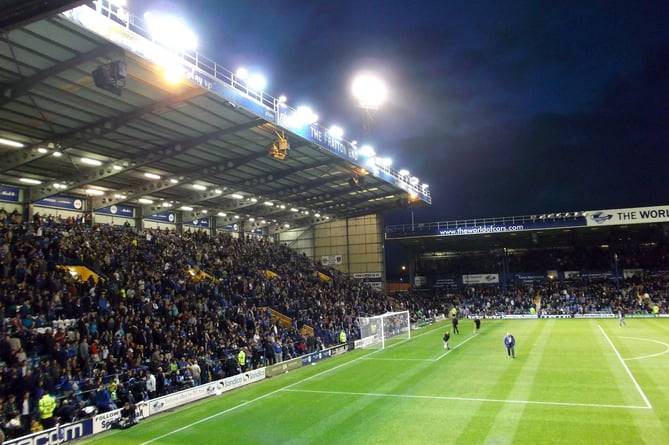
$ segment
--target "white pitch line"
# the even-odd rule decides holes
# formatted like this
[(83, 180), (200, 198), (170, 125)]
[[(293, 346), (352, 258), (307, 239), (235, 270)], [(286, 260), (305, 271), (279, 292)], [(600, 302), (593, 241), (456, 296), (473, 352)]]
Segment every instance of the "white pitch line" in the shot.
[(333, 395), (339, 395), (365, 397), (376, 397), (439, 400), (496, 403), (503, 403), (533, 405), (543, 405), (560, 406), (577, 407), (600, 408), (631, 409), (649, 409), (649, 406), (598, 404), (563, 402), (539, 401), (504, 399), (495, 399), (464, 397), (440, 396), (408, 395), (396, 394), (372, 393), (344, 392), (313, 390), (285, 389), (286, 392), (292, 392), (315, 393)]
[(622, 357), (613, 343), (607, 335), (601, 325), (597, 325), (605, 338), (612, 348), (617, 357), (632, 381), (634, 385), (646, 404), (647, 408), (652, 408), (652, 406), (644, 392), (638, 383)]
[(658, 353), (641, 356), (628, 358), (624, 359), (627, 361), (635, 360), (639, 360), (657, 357), (669, 353), (669, 344), (664, 342), (646, 338), (634, 337), (620, 336), (620, 338), (624, 338), (637, 340), (650, 342), (660, 344), (666, 347), (665, 351)]
[[(383, 351), (383, 349), (375, 350), (366, 356), (362, 356), (328, 369), (304, 379), (293, 383), (263, 395), (239, 404), (210, 416), (203, 418), (179, 428), (154, 438), (148, 441), (143, 442), (139, 445), (147, 445), (155, 442), (163, 438), (190, 428), (194, 426), (235, 410), (286, 390), (292, 387), (331, 372), (342, 367), (349, 365), (378, 352)], [(395, 346), (410, 340), (405, 340), (390, 347)]]
[(452, 348), (435, 359), (432, 360), (437, 361), (444, 357), (454, 350), (458, 348), (474, 338), (478, 337), (478, 335), (476, 334), (472, 334), (472, 335), (459, 343)]

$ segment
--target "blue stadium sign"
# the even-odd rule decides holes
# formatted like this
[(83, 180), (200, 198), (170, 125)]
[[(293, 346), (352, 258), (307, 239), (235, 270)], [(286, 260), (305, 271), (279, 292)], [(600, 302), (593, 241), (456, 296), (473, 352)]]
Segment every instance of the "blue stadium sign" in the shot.
[(19, 188), (15, 187), (0, 185), (0, 201), (19, 202)]
[(207, 228), (209, 227), (209, 218), (207, 217), (203, 217), (201, 218), (189, 221), (183, 223), (184, 226), (194, 227)]
[(35, 206), (56, 208), (68, 210), (83, 211), (83, 201), (82, 199), (64, 196), (52, 196), (34, 202)]
[(110, 215), (115, 216), (129, 218), (134, 218), (135, 214), (135, 208), (131, 206), (118, 204), (116, 205), (112, 205), (95, 211), (96, 214)]
[(161, 223), (174, 224), (176, 223), (176, 214), (173, 212), (162, 212), (157, 214), (145, 217), (144, 220), (149, 221), (157, 222)]

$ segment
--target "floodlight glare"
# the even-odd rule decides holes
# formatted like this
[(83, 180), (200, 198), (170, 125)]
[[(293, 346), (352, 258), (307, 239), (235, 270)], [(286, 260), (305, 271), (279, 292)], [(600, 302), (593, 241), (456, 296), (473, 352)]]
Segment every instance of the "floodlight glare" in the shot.
[(385, 100), (387, 96), (387, 90), (385, 85), (380, 79), (373, 75), (368, 73), (362, 73), (355, 78), (352, 85), (352, 92), (354, 96), (358, 101), (361, 107), (372, 110), (376, 110)]
[(333, 138), (340, 139), (344, 136), (344, 131), (341, 127), (334, 125), (329, 128), (328, 132)]
[(162, 62), (164, 73), (164, 77), (167, 82), (171, 84), (175, 84), (181, 82), (184, 78), (184, 69), (178, 61), (173, 59), (169, 59)]
[(21, 148), (24, 147), (24, 144), (11, 140), (3, 138), (0, 138), (0, 144), (8, 146), (17, 148)]
[(248, 70), (245, 68), (242, 67), (237, 70), (236, 75), (239, 78), (243, 80), (245, 80), (249, 77)]
[(90, 158), (82, 157), (80, 160), (81, 162), (85, 164), (94, 166), (98, 166), (102, 165), (102, 162), (97, 160), (92, 159)]
[(183, 23), (176, 17), (149, 12), (144, 14), (149, 33), (154, 41), (174, 50), (195, 50), (198, 44), (196, 35)]
[(392, 164), (392, 159), (387, 157), (383, 158), (376, 158), (376, 164), (382, 167), (387, 168), (391, 166)]
[(375, 153), (374, 148), (368, 145), (364, 145), (360, 148), (359, 153), (364, 156), (371, 157), (375, 156)]
[(19, 181), (24, 183), (29, 184), (37, 185), (43, 183), (40, 181), (35, 179), (22, 177), (22, 178), (19, 179)]
[(256, 91), (260, 91), (264, 90), (267, 84), (267, 83), (266, 79), (262, 76), (257, 74), (254, 74), (249, 78), (248, 85), (250, 89)]

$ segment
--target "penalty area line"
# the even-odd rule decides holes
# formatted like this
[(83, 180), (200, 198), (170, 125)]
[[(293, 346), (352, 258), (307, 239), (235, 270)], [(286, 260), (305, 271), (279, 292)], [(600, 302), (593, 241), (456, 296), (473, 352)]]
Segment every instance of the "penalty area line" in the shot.
[(318, 390), (285, 389), (286, 392), (296, 392), (360, 397), (396, 398), (434, 400), (460, 401), (469, 402), (499, 403), (510, 404), (537, 405), (576, 407), (599, 408), (628, 409), (649, 409), (652, 407), (646, 406), (628, 405), (596, 404), (569, 402), (533, 401), (528, 400), (498, 399), (493, 399), (469, 397), (439, 396), (414, 395), (398, 394), (370, 393), (326, 391)]
[(632, 381), (637, 390), (646, 404), (646, 408), (652, 408), (652, 406), (644, 392), (636, 380), (634, 376), (627, 365), (617, 349), (604, 330), (599, 324), (598, 326), (601, 332), (611, 347), (625, 370)]
[(173, 430), (149, 440), (141, 443), (138, 445), (147, 445), (158, 441), (164, 438), (185, 430), (197, 425), (203, 423), (220, 416), (279, 393), (290, 389), (290, 388), (319, 377), (326, 374), (364, 359), (369, 355), (373, 355), (381, 350), (374, 350), (368, 354), (354, 359), (322, 371), (311, 376), (265, 394), (244, 402), (240, 403), (229, 408), (181, 427)]

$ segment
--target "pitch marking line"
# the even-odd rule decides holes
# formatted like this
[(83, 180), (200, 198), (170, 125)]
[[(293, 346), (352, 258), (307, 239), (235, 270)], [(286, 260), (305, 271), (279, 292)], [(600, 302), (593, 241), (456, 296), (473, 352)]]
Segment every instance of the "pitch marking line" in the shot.
[(284, 391), (289, 392), (318, 393), (320, 394), (371, 397), (401, 398), (410, 399), (417, 399), (440, 400), (456, 401), (515, 404), (534, 405), (564, 406), (571, 407), (604, 408), (626, 409), (650, 409), (650, 406), (622, 405), (577, 403), (567, 402), (533, 401), (526, 400), (474, 398), (464, 397), (440, 396), (406, 395), (375, 393), (341, 392), (331, 391), (310, 390), (289, 389), (284, 389)]
[(636, 337), (619, 336), (619, 338), (624, 338), (637, 340), (650, 342), (655, 343), (662, 345), (666, 347), (665, 351), (658, 353), (641, 356), (623, 359), (627, 361), (634, 360), (638, 360), (656, 357), (669, 353), (669, 344), (659, 341), (651, 339)]
[[(147, 445), (158, 441), (173, 434), (183, 431), (192, 427), (233, 411), (261, 400), (293, 387), (336, 370), (342, 367), (349, 365), (367, 357), (366, 355), (341, 364), (318, 373), (299, 381), (293, 383), (255, 398), (244, 402), (212, 415), (186, 425), (156, 437), (150, 440), (141, 443), (138, 445)], [(367, 355), (371, 355), (383, 350), (375, 350)], [(391, 346), (392, 347), (410, 340), (408, 339), (401, 342)]]
[[(472, 334), (464, 340), (459, 343), (436, 358), (429, 358), (425, 359), (421, 358), (391, 358), (373, 357), (373, 358), (365, 356), (359, 358), (363, 360), (386, 361), (438, 361), (453, 351), (466, 343), (474, 338), (478, 337), (478, 334)], [(437, 328), (434, 328), (428, 331), (412, 337), (412, 339), (418, 337), (434, 333), (441, 330)], [(397, 346), (397, 344), (394, 344), (385, 349)]]
[(653, 408), (644, 392), (638, 383), (622, 357), (617, 349), (604, 330), (600, 324), (598, 326), (602, 334), (610, 345), (625, 370), (632, 381), (637, 390), (646, 404), (647, 408)]

